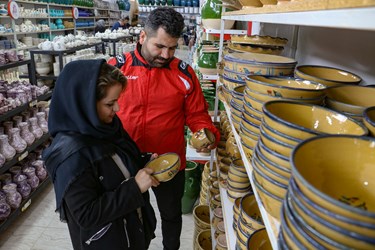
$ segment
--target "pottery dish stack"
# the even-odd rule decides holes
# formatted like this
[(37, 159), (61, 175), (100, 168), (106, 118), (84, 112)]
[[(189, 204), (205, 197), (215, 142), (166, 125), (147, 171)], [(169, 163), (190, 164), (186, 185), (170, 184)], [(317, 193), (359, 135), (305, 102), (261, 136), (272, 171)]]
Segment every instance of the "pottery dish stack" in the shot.
[(375, 139), (371, 137), (365, 137), (342, 135), (327, 135), (311, 138), (298, 145), (291, 156), (292, 176), (287, 195), (283, 202), (281, 217), (281, 224), (279, 236), (279, 249), (375, 249), (375, 198), (373, 190), (375, 190)]

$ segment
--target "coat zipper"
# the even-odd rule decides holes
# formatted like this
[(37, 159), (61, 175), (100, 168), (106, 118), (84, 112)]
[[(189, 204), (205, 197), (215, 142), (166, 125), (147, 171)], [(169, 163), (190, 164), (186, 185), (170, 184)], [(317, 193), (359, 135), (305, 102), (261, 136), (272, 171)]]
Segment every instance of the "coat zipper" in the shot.
[(127, 223), (126, 219), (125, 218), (123, 219), (124, 223), (124, 227), (126, 238), (128, 244), (128, 248), (130, 248), (130, 242), (127, 229), (126, 227)]
[(90, 245), (92, 241), (94, 241), (98, 240), (107, 232), (110, 227), (111, 227), (112, 223), (110, 223), (101, 229), (91, 237), (85, 242), (87, 245)]

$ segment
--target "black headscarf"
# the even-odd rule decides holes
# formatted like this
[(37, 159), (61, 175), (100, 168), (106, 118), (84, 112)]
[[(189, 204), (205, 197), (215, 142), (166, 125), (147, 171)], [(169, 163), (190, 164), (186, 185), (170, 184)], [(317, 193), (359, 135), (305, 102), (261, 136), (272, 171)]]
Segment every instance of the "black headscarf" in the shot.
[(64, 68), (57, 80), (52, 97), (49, 114), (48, 125), (50, 134), (55, 138), (50, 147), (43, 151), (43, 157), (46, 162), (47, 170), (53, 181), (55, 189), (57, 206), (58, 211), (61, 207), (61, 203), (64, 195), (69, 186), (77, 177), (83, 173), (85, 169), (79, 164), (64, 164), (64, 169), (60, 169), (61, 164), (73, 154), (85, 147), (94, 147), (98, 154), (94, 157), (101, 157), (105, 154), (113, 155), (115, 152), (119, 155), (127, 167), (132, 176), (135, 174), (139, 165), (137, 160), (140, 155), (139, 149), (123, 128), (120, 119), (115, 115), (111, 124), (105, 124), (100, 121), (97, 113), (96, 102), (96, 90), (100, 69), (105, 60), (80, 60), (68, 63)]

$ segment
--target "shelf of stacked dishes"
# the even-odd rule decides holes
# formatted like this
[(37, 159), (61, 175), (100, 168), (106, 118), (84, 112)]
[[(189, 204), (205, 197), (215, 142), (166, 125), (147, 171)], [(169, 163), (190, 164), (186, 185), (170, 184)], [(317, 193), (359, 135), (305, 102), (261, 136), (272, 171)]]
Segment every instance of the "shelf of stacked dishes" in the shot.
[[(375, 27), (373, 24), (375, 21), (375, 3), (372, 1), (368, 1), (369, 7), (345, 9), (334, 5), (335, 9), (324, 9), (318, 10), (308, 9), (309, 5), (303, 1), (293, 1), (290, 3), (297, 2), (303, 3), (300, 8), (305, 8), (305, 11), (301, 11), (289, 12), (280, 8), (279, 12), (275, 13), (270, 12), (268, 13), (256, 13), (258, 8), (252, 8), (253, 13), (249, 14), (245, 10), (236, 12), (227, 12), (221, 17), (225, 20), (250, 21), (257, 22), (279, 24), (325, 27), (329, 27), (375, 31)], [(343, 3), (346, 1), (341, 1), (340, 4)], [(277, 5), (278, 8), (283, 5)]]

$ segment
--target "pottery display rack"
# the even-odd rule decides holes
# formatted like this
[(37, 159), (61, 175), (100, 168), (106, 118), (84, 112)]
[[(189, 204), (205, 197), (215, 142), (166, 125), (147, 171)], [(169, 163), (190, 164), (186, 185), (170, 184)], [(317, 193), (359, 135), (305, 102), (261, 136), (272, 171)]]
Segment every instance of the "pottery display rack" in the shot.
[[(324, 10), (317, 10), (298, 12), (296, 8), (292, 13), (285, 9), (283, 13), (280, 9), (273, 13), (263, 14), (259, 8), (249, 8), (237, 11), (223, 13), (222, 18), (222, 28), (225, 20), (231, 20), (261, 23), (282, 24), (292, 25), (298, 29), (298, 26), (304, 26), (321, 27), (368, 31), (375, 31), (375, 1), (371, 0), (346, 1), (330, 0), (318, 1), (309, 1), (315, 3), (326, 3), (325, 7), (320, 7)], [(259, 206), (266, 229), (272, 245), (273, 249), (278, 249), (277, 240), (280, 222), (268, 214), (264, 208), (257, 192), (253, 189), (257, 201)], [(232, 202), (229, 206), (228, 201), (224, 194), (225, 190), (221, 188), (221, 194), (223, 211), (225, 224), (228, 231), (226, 232), (228, 245), (228, 249), (235, 250), (236, 235), (231, 231), (233, 217)], [(249, 177), (252, 171), (251, 163), (242, 150), (241, 140), (234, 127), (231, 119), (229, 106), (225, 103), (225, 107), (237, 143)], [(347, 4), (340, 6), (351, 7), (358, 7), (357, 5), (364, 8), (337, 9), (337, 5), (333, 4), (343, 3)], [(294, 0), (290, 1), (286, 1), (285, 6), (299, 2), (306, 2), (302, 0)], [(220, 49), (223, 45), (223, 29), (220, 39)], [(293, 53), (291, 53), (294, 57), (297, 44), (295, 44)], [(271, 8), (282, 8), (281, 4)], [(272, 7), (264, 6), (264, 10)], [(251, 182), (253, 178), (249, 178)], [(293, 36), (297, 35), (294, 32)]]
[(37, 79), (50, 80), (56, 80), (58, 76), (54, 76), (52, 72), (51, 74), (44, 76), (40, 75), (36, 73), (36, 68), (35, 55), (38, 54), (45, 54), (54, 56), (58, 56), (59, 60), (60, 69), (60, 73), (62, 70), (64, 65), (63, 62), (63, 56), (66, 54), (70, 54), (74, 53), (79, 50), (86, 49), (88, 48), (101, 46), (102, 51), (105, 51), (104, 44), (103, 42), (98, 42), (100, 43), (95, 43), (87, 45), (84, 45), (76, 47), (69, 49), (59, 51), (47, 50), (30, 50), (31, 64), (31, 68), (30, 83), (36, 85), (37, 83)]
[[(2, 232), (17, 219), (18, 216), (23, 212), (32, 204), (32, 200), (39, 195), (39, 193), (50, 183), (50, 179), (48, 176), (29, 196), (28, 198), (23, 200), (19, 208), (12, 211), (12, 212), (6, 220), (0, 222), (0, 233)], [(0, 174), (4, 173), (10, 168), (25, 158), (38, 147), (48, 140), (50, 138), (49, 134), (44, 134), (41, 138), (37, 139), (34, 143), (26, 148), (22, 153), (18, 153), (10, 160), (4, 163), (4, 165), (0, 167)], [(39, 96), (36, 99), (15, 108), (11, 110), (4, 114), (0, 115), (0, 122), (5, 121), (31, 107), (33, 107), (40, 101), (45, 101), (50, 99), (52, 94), (52, 90), (47, 93)], [(0, 66), (0, 71), (20, 66), (27, 64), (30, 72), (30, 60), (23, 61), (10, 63)]]

